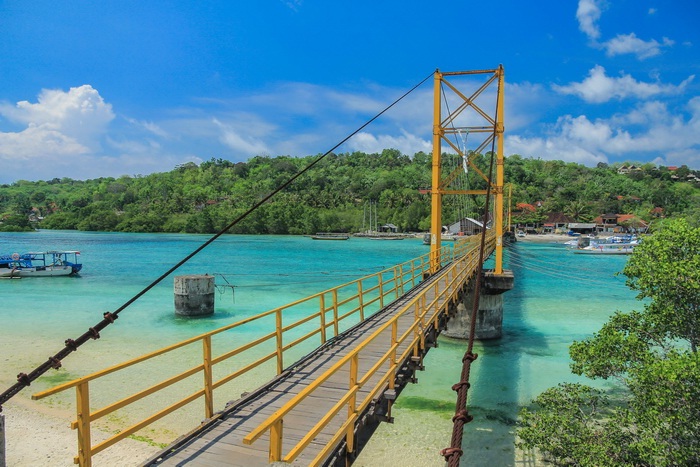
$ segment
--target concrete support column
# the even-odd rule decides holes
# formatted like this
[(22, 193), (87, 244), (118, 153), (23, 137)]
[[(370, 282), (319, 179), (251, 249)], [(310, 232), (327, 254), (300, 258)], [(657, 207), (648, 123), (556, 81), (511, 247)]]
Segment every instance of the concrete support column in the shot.
[[(499, 339), (502, 335), (503, 307), (503, 293), (513, 288), (513, 272), (505, 270), (499, 275), (494, 275), (492, 271), (483, 271), (478, 310), (476, 315), (475, 338), (478, 340)], [(474, 294), (474, 281), (472, 281), (462, 299), (457, 305), (457, 313), (448, 321), (446, 330), (442, 333), (448, 337), (468, 340), (471, 326), (471, 313), (473, 308)]]
[(182, 316), (204, 316), (214, 314), (215, 296), (215, 289), (214, 276), (206, 275), (186, 275), (174, 277), (174, 292), (175, 314)]

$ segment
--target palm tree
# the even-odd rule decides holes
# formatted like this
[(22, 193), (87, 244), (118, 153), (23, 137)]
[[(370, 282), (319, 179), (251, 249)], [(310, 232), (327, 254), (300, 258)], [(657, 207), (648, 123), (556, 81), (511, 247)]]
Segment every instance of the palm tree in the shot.
[(577, 222), (582, 221), (590, 220), (592, 217), (590, 210), (590, 205), (582, 200), (571, 201), (565, 208), (564, 211), (565, 214), (575, 219)]

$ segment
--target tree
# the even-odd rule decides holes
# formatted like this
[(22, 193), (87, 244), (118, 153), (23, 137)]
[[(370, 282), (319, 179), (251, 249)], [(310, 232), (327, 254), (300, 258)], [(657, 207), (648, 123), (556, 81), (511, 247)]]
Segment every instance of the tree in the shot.
[(579, 200), (575, 200), (566, 205), (564, 212), (567, 215), (573, 218), (578, 222), (591, 220), (592, 217), (590, 213), (590, 205), (584, 202)]
[[(558, 464), (581, 465), (646, 465), (663, 466), (700, 464), (700, 356), (697, 351), (700, 326), (700, 229), (693, 228), (683, 218), (667, 222), (654, 236), (646, 238), (635, 250), (623, 271), (627, 278), (627, 285), (638, 292), (638, 298), (644, 301), (644, 311), (618, 312), (592, 337), (580, 342), (574, 342), (570, 348), (573, 372), (591, 378), (605, 379), (613, 378), (619, 382), (622, 395), (613, 400), (611, 396), (583, 385), (561, 385), (545, 392), (534, 401), (535, 407), (521, 411), (520, 447), (537, 448)], [(610, 410), (597, 410), (608, 405)]]
[(645, 239), (632, 256), (624, 270), (624, 274), (628, 277), (627, 286), (639, 292), (638, 299), (651, 299), (650, 303), (645, 306), (647, 315), (653, 325), (661, 327), (661, 331), (667, 333), (669, 338), (687, 340), (695, 353), (700, 343), (700, 228), (692, 228), (685, 219), (669, 221), (657, 234)]

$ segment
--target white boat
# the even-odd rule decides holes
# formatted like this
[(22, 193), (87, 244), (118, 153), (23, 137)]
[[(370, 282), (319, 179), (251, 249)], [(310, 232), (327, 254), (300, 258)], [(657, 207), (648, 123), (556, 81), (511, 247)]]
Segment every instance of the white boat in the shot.
[(0, 256), (0, 277), (5, 278), (42, 277), (68, 276), (77, 274), (82, 268), (82, 264), (78, 262), (79, 251), (47, 251), (43, 252), (31, 252), (23, 254), (16, 253)]
[(632, 236), (618, 236), (605, 239), (600, 239), (585, 237), (580, 237), (577, 246), (571, 250), (577, 254), (617, 255), (627, 255), (632, 253), (634, 249), (639, 243), (637, 238)]

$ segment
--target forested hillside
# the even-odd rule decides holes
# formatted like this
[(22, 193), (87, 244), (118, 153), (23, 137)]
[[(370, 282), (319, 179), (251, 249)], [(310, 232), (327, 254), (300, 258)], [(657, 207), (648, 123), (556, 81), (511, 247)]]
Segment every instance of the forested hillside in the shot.
[[(199, 165), (187, 163), (169, 172), (81, 181), (67, 178), (35, 182), (22, 181), (0, 186), (0, 230), (71, 229), (99, 231), (212, 233), (218, 231), (317, 157), (259, 157), (235, 164), (224, 159), (212, 159)], [(411, 157), (389, 148), (378, 154), (353, 153), (331, 154), (234, 228), (230, 233), (285, 234), (307, 234), (323, 231), (356, 232), (369, 225), (367, 210), (371, 202), (378, 211), (377, 219), (380, 224), (393, 223), (402, 231), (424, 231), (429, 229), (430, 196), (418, 191), (431, 185), (431, 155), (420, 152)], [(687, 217), (696, 225), (700, 219), (700, 184), (692, 180), (693, 172), (684, 166), (677, 169), (644, 164), (625, 174), (617, 173), (622, 164), (605, 165), (589, 168), (579, 164), (534, 159), (513, 155), (505, 160), (505, 181), (513, 186), (512, 203), (539, 203), (542, 207), (530, 217), (553, 211), (562, 212), (584, 222), (602, 213), (628, 213), (649, 221), (653, 208), (662, 208), (666, 217)], [(443, 219), (456, 220), (458, 209), (447, 200)], [(489, 166), (485, 156), (478, 156), (475, 163), (484, 170)], [(471, 188), (483, 187), (475, 173)], [(449, 164), (455, 157), (446, 155), (444, 163)], [(475, 199), (475, 209), (484, 202)]]

